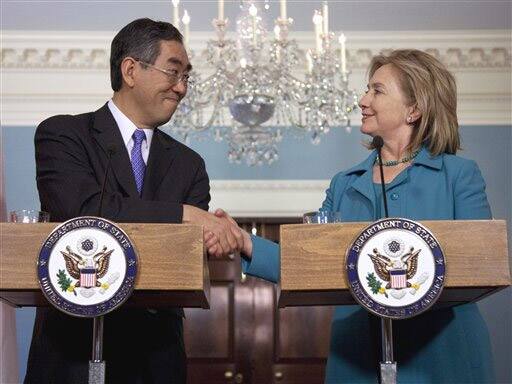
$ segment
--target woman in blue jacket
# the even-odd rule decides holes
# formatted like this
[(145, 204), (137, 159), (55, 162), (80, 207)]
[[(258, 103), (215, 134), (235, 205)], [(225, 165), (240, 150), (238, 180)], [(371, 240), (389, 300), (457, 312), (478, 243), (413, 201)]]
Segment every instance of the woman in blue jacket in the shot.
[[(454, 155), (460, 147), (456, 109), (456, 87), (454, 78), (440, 62), (432, 56), (417, 50), (399, 50), (374, 57), (370, 65), (368, 89), (359, 104), (363, 113), (361, 132), (371, 136), (380, 135), (384, 140), (382, 156), (390, 217), (401, 217), (418, 220), (491, 219), (491, 214), (485, 191), (485, 183), (475, 162)], [(487, 328), (475, 304), (466, 304), (450, 308), (431, 310), (411, 319), (394, 322), (395, 346), (399, 383), (489, 383), (494, 381), (494, 375)], [(326, 371), (326, 383), (371, 383), (377, 381), (380, 350), (380, 321), (359, 306), (341, 306), (336, 309), (332, 323), (331, 342)], [(367, 159), (355, 166), (334, 176), (327, 191), (321, 210), (341, 212), (344, 221), (371, 221), (384, 217), (376, 150), (372, 151)], [(279, 249), (276, 244), (261, 238), (244, 234), (243, 272), (275, 282), (279, 280)]]

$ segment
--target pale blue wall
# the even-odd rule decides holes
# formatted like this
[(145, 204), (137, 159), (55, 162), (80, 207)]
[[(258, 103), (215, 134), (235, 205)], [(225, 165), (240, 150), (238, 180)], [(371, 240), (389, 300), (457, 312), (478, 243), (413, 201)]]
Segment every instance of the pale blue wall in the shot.
[[(319, 146), (313, 146), (306, 141), (286, 136), (280, 146), (281, 160), (269, 167), (250, 168), (244, 165), (233, 165), (226, 162), (226, 145), (214, 143), (207, 138), (199, 142), (195, 141), (191, 144), (205, 159), (210, 177), (214, 179), (328, 179), (338, 171), (356, 163), (365, 157), (366, 151), (360, 144), (362, 137), (355, 128), (353, 133), (347, 134), (342, 130), (335, 130), (328, 135)], [(464, 150), (460, 155), (477, 161), (487, 182), (487, 192), (495, 218), (507, 219), (510, 229), (512, 214), (511, 198), (512, 182), (512, 127), (494, 126), (469, 126), (461, 128)], [(8, 210), (20, 208), (38, 208), (38, 202), (35, 181), (35, 168), (33, 144), (34, 128), (3, 127), (2, 132), (5, 154), (6, 197)], [(510, 362), (510, 354), (512, 350), (512, 290), (508, 289), (479, 302), (481, 310), (490, 330), (498, 380), (504, 383), (512, 382), (512, 368)], [(20, 367), (20, 377), (24, 376), (27, 353), (31, 335), (34, 313), (33, 309), (18, 309), (17, 318)]]

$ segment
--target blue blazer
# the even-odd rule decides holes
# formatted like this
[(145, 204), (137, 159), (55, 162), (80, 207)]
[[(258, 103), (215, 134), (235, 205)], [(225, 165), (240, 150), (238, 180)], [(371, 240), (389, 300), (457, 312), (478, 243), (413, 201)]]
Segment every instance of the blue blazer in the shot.
[[(394, 322), (395, 356), (398, 364), (398, 383), (494, 383), (494, 373), (488, 331), (475, 303), (449, 308), (431, 310), (412, 319)], [(426, 220), (491, 219), (491, 213), (485, 192), (485, 183), (475, 162), (454, 155), (444, 154), (434, 157), (423, 147), (412, 164), (387, 185), (389, 216)], [(330, 352), (326, 369), (326, 383), (368, 383), (377, 382), (380, 357), (380, 320), (357, 306), (341, 306), (336, 308), (332, 323)], [(377, 154), (374, 150), (367, 159), (354, 167), (335, 175), (331, 182), (321, 209), (328, 211), (340, 211), (345, 222), (372, 221), (382, 217), (382, 205), (373, 181), (372, 169)], [(253, 254), (251, 260), (242, 259), (243, 272), (275, 282), (279, 281), (279, 247), (274, 243), (253, 235)]]

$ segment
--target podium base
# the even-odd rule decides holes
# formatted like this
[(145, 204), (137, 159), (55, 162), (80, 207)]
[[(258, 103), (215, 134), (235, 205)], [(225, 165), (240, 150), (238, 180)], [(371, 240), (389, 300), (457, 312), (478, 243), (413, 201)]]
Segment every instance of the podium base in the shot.
[(390, 362), (382, 363), (381, 361), (380, 366), (380, 384), (396, 384), (397, 382), (397, 366), (396, 362)]
[(106, 365), (105, 361), (89, 361), (89, 373), (88, 384), (105, 384), (105, 373)]

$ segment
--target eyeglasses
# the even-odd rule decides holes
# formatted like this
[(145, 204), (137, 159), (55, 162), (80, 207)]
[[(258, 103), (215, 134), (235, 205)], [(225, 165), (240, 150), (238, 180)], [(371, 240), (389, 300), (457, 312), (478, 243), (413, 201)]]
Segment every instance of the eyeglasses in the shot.
[(158, 67), (146, 62), (136, 59), (134, 60), (138, 62), (143, 65), (156, 70), (165, 74), (166, 75), (171, 86), (174, 86), (181, 82), (187, 87), (192, 84), (192, 80), (190, 79), (190, 75), (187, 73), (183, 73), (180, 75), (178, 71), (174, 70), (166, 70)]

